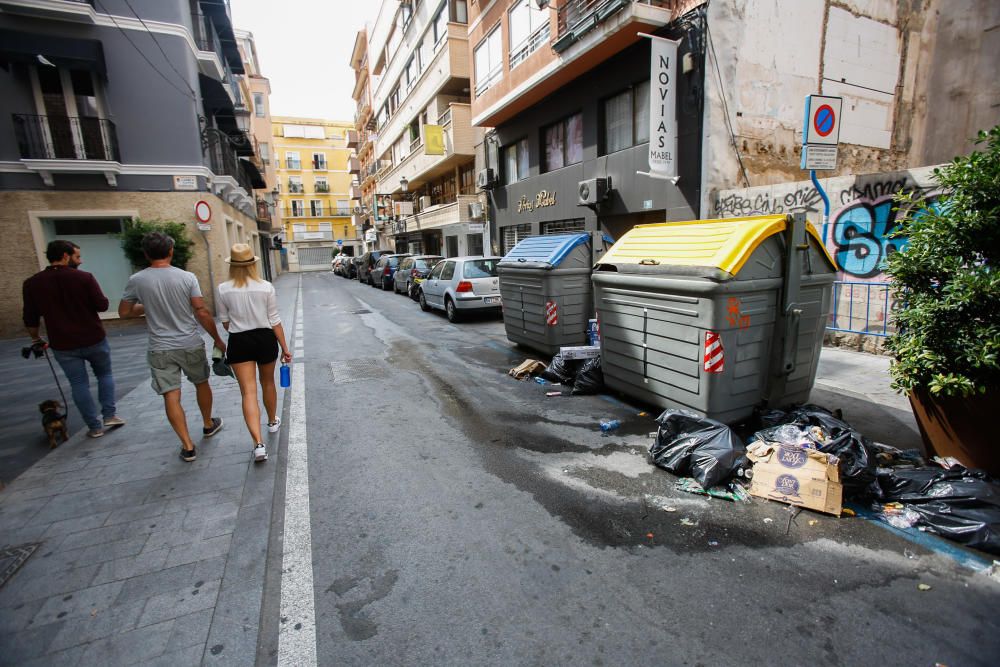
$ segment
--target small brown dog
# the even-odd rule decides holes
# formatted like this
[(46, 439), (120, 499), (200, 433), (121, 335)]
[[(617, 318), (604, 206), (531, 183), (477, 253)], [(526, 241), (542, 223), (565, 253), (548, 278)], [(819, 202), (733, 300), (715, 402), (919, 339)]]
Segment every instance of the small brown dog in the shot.
[(61, 442), (68, 440), (68, 432), (66, 422), (66, 414), (61, 413), (62, 404), (55, 400), (46, 400), (39, 404), (39, 409), (42, 414), (42, 424), (47, 436), (49, 440), (50, 448), (55, 448), (58, 446), (57, 437), (61, 435)]

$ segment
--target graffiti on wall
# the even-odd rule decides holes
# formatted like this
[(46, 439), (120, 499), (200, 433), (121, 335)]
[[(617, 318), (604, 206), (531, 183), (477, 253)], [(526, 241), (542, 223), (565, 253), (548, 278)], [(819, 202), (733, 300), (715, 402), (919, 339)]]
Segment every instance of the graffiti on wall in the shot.
[[(890, 254), (906, 247), (908, 239), (892, 237), (901, 214), (892, 198), (901, 191), (933, 200), (930, 177), (933, 167), (905, 172), (825, 179), (821, 182), (832, 203), (826, 241), (828, 250), (837, 263), (839, 281), (885, 282), (886, 278), (882, 271), (883, 262)], [(737, 217), (787, 213), (796, 208), (803, 207), (810, 211), (809, 218), (817, 227), (821, 226), (822, 200), (814, 185), (809, 181), (720, 192), (714, 202), (713, 217)]]

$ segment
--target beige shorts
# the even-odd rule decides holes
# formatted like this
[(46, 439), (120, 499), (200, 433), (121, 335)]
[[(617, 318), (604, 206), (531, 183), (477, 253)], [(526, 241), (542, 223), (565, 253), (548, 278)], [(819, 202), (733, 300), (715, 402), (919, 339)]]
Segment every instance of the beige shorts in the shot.
[(197, 385), (206, 382), (210, 376), (210, 368), (204, 347), (182, 350), (154, 350), (148, 351), (147, 358), (151, 371), (151, 386), (157, 393), (161, 395), (181, 388), (181, 371), (187, 377), (190, 382)]

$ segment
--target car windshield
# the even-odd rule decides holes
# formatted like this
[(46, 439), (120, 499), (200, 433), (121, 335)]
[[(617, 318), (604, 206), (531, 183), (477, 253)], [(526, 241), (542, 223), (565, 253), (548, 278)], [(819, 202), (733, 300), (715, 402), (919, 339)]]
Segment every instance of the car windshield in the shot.
[(497, 276), (497, 260), (493, 259), (481, 259), (464, 262), (463, 276), (469, 279), (495, 277)]
[(398, 267), (401, 258), (397, 257), (390, 257), (389, 259), (388, 257), (388, 262), (389, 266), (394, 268)]

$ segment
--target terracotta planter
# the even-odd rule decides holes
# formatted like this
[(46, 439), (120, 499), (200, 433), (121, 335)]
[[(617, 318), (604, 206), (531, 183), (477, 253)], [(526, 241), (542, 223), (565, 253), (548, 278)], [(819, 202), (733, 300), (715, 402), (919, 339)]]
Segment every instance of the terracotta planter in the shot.
[(1000, 391), (992, 390), (984, 394), (977, 394), (970, 398), (954, 397), (936, 398), (924, 392), (911, 392), (909, 399), (929, 456), (952, 456), (968, 467), (984, 469), (993, 476), (1000, 477)]

